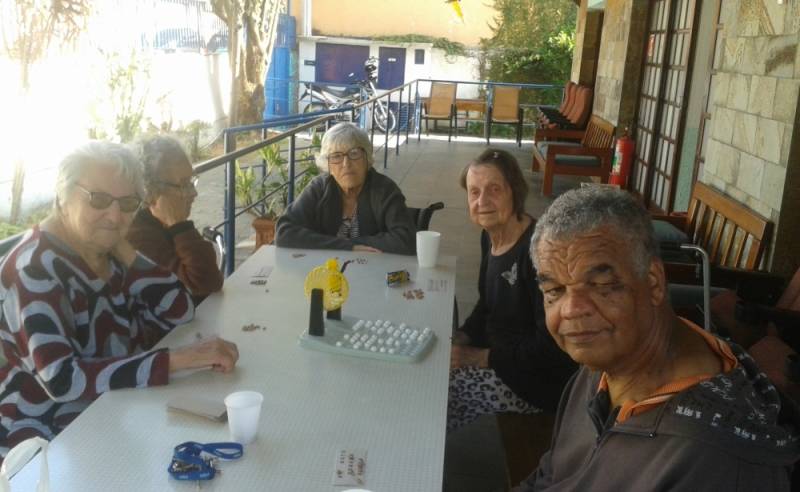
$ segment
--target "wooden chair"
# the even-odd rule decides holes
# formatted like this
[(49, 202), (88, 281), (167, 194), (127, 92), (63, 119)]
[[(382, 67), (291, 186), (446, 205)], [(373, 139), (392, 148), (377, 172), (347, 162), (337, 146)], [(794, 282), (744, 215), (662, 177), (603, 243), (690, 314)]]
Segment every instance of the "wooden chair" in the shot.
[(592, 117), (579, 143), (560, 141), (536, 141), (533, 150), (532, 171), (538, 171), (543, 167), (543, 179), (542, 194), (549, 197), (552, 193), (553, 176), (557, 174), (588, 176), (599, 177), (602, 183), (607, 183), (611, 168), (615, 127), (610, 123), (597, 116)]
[[(426, 111), (421, 114), (421, 119), (425, 119), (426, 135), (428, 134), (428, 120), (448, 120), (449, 124), (448, 135), (448, 142), (450, 142), (454, 128), (457, 136), (457, 130), (455, 123), (456, 108), (455, 103), (456, 98), (457, 84), (451, 83), (432, 82), (430, 96)], [(421, 131), (421, 125), (418, 134), (418, 140), (419, 142)]]
[(592, 88), (583, 86), (577, 86), (572, 106), (566, 109), (567, 112), (562, 115), (545, 116), (540, 119), (540, 130), (537, 130), (536, 141), (548, 139), (563, 140), (581, 140), (592, 111), (593, 93)]
[(566, 117), (565, 115), (571, 112), (576, 99), (576, 95), (579, 85), (569, 80), (565, 86), (564, 95), (561, 105), (557, 108), (550, 106), (539, 106), (540, 116), (539, 121), (542, 126), (548, 125), (550, 120), (561, 117)]
[(487, 116), (486, 141), (488, 146), (490, 142), (492, 123), (514, 125), (516, 128), (516, 140), (519, 147), (521, 145), (523, 116), (523, 111), (519, 104), (519, 98), (520, 88), (516, 87), (500, 86), (493, 87), (493, 100), (487, 109)]
[[(687, 241), (702, 247), (707, 251), (712, 266), (723, 267), (753, 271), (759, 269), (775, 224), (731, 198), (705, 184), (698, 181), (694, 186), (688, 210), (685, 214), (653, 215), (654, 221), (667, 222), (684, 234)], [(664, 257), (666, 271), (668, 280), (673, 283), (696, 283), (695, 265)], [(716, 281), (714, 277), (722, 281), (726, 273), (719, 269), (711, 269), (713, 286), (728, 286), (723, 282)]]

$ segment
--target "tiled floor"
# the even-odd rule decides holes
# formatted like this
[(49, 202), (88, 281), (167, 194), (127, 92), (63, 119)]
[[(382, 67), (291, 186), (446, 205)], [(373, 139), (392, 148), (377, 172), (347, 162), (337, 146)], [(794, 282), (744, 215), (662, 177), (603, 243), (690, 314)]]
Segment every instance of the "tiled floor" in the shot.
[[(446, 207), (434, 215), (429, 229), (442, 232), (441, 254), (457, 256), (456, 293), (461, 321), (470, 312), (478, 298), (477, 284), (480, 261), (480, 230), (470, 222), (466, 208), (465, 191), (459, 186), (459, 176), (465, 165), (487, 148), (483, 139), (460, 137), (449, 144), (446, 137), (431, 136), (418, 142), (413, 138), (408, 144), (401, 142), (400, 155), (395, 157), (394, 148), (390, 148), (387, 168), (383, 168), (383, 151), (379, 148), (375, 154), (375, 167), (395, 180), (403, 190), (409, 206), (422, 207), (437, 201), (443, 201)], [(494, 416), (486, 416), (472, 424), (449, 434), (446, 445), (444, 492), (491, 492), (506, 490), (505, 458)], [(222, 194), (224, 187), (223, 173), (221, 168), (204, 175), (200, 182), (198, 199), (194, 206), (192, 215), (198, 227), (217, 224), (222, 221)], [(526, 210), (535, 217), (539, 217), (551, 200), (541, 196), (541, 176), (530, 171), (531, 142), (523, 142), (521, 149), (510, 140), (492, 140), (492, 146), (504, 149), (515, 155), (519, 161), (531, 190), (526, 201)], [(554, 195), (577, 185), (579, 180), (560, 176), (554, 181)], [(237, 239), (245, 239), (251, 232), (248, 217), (237, 220)]]

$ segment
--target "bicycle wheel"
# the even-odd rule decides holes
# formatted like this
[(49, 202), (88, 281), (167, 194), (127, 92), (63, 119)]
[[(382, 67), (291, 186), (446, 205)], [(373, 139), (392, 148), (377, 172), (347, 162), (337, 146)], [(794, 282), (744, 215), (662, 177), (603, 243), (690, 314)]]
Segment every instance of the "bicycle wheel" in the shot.
[(386, 132), (387, 126), (389, 131), (390, 133), (395, 129), (396, 121), (396, 116), (394, 111), (388, 108), (387, 104), (383, 103), (379, 103), (375, 105), (375, 110), (373, 114), (373, 124), (382, 132)]

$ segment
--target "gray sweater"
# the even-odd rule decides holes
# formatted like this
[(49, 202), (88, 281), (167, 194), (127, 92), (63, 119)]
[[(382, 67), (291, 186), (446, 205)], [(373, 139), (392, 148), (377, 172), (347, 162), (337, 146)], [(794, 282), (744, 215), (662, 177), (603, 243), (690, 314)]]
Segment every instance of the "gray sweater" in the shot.
[(599, 373), (582, 368), (567, 386), (557, 416), (551, 448), (542, 458), (536, 471), (513, 492), (554, 491), (643, 491), (681, 490), (704, 491), (786, 491), (790, 489), (789, 476), (792, 466), (800, 456), (797, 431), (779, 420), (781, 405), (778, 392), (743, 350), (730, 344), (740, 364), (728, 373), (720, 374), (690, 387), (674, 396), (661, 406), (630, 417), (622, 423), (615, 422), (617, 412), (609, 408), (608, 392), (598, 391)]
[(336, 237), (342, 221), (342, 203), (341, 190), (331, 175), (323, 174), (315, 178), (302, 193), (286, 210), (278, 221), (276, 228), (276, 245), (282, 247), (316, 249), (329, 249), (352, 250), (355, 245), (367, 245), (388, 253), (411, 255), (415, 254), (415, 238), (416, 230), (405, 202), (405, 198), (399, 187), (389, 178), (370, 168), (358, 198), (357, 215), (360, 237), (352, 239)]

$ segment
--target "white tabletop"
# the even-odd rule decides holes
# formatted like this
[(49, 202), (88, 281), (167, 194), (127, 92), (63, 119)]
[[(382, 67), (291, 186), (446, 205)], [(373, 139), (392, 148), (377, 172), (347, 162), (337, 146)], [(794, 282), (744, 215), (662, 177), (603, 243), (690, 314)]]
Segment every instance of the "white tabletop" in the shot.
[[(233, 374), (221, 374), (206, 370), (174, 379), (164, 387), (112, 391), (103, 395), (52, 442), (48, 453), (52, 491), (109, 491), (194, 490), (195, 482), (180, 482), (168, 477), (167, 469), (174, 446), (184, 441), (211, 442), (229, 441), (227, 425), (166, 411), (166, 401), (182, 395), (203, 395), (221, 400), (230, 392), (245, 389), (260, 391), (264, 398), (257, 441), (245, 447), (243, 459), (220, 464), (224, 474), (202, 484), (202, 490), (229, 491), (336, 491), (348, 488), (333, 486), (334, 463), (339, 450), (363, 449), (367, 450), (366, 482), (362, 488), (377, 491), (439, 491), (442, 485), (449, 358), (455, 275), (455, 258), (442, 256), (436, 269), (417, 269), (416, 258), (384, 254), (360, 254), (342, 251), (313, 251), (262, 247), (225, 282), (224, 290), (202, 302), (192, 323), (178, 328), (160, 344), (173, 348), (194, 341), (199, 333), (206, 336), (217, 334), (237, 344), (241, 357)], [(341, 260), (361, 258), (345, 270), (351, 293), (342, 313), (368, 319), (383, 319), (431, 328), (438, 336), (429, 354), (419, 363), (405, 364), (337, 355), (300, 348), (296, 340), (307, 327), (309, 311), (301, 286), (307, 272), (335, 255)], [(39, 468), (37, 457), (12, 479), (13, 491), (34, 490)], [(413, 282), (397, 288), (386, 287), (385, 273), (403, 269), (409, 270)], [(253, 276), (274, 265), (265, 285), (252, 285)], [(402, 295), (408, 289), (423, 289), (424, 299), (408, 300)], [(266, 330), (243, 331), (246, 324), (262, 325)]]

